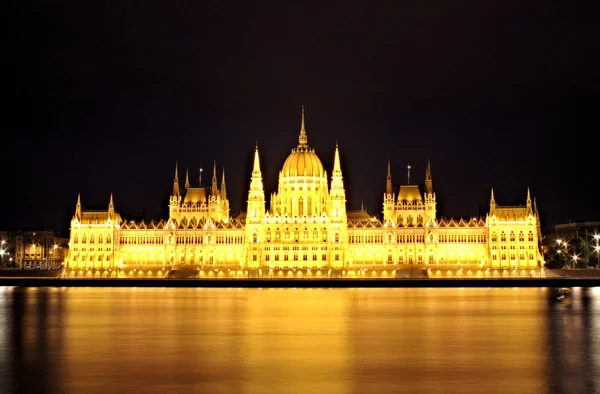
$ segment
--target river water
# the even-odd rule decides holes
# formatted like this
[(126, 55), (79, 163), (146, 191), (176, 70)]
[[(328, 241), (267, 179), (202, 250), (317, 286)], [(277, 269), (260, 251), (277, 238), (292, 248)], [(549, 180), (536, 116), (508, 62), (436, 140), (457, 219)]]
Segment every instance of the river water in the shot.
[(0, 393), (130, 393), (325, 393), (329, 394), (356, 393), (600, 393), (600, 288), (574, 288), (572, 296), (560, 301), (549, 288), (239, 289), (201, 288), (34, 288), (0, 287)]

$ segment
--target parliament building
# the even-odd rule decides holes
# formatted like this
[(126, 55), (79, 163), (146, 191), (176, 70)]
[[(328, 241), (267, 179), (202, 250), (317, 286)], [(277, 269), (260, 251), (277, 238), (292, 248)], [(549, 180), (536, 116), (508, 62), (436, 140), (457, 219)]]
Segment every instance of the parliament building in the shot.
[(524, 205), (504, 206), (496, 203), (492, 188), (489, 210), (485, 217), (438, 219), (430, 162), (428, 161), (424, 185), (402, 184), (396, 194), (393, 187), (389, 163), (385, 190), (383, 194), (383, 217), (372, 216), (363, 211), (347, 211), (340, 153), (337, 144), (330, 179), (314, 149), (309, 146), (303, 111), (297, 147), (292, 150), (279, 173), (278, 190), (266, 196), (264, 191), (258, 145), (255, 149), (246, 212), (231, 218), (224, 171), (219, 185), (216, 164), (213, 171), (211, 188), (191, 186), (187, 172), (183, 188), (176, 165), (172, 193), (169, 200), (169, 219), (156, 221), (125, 221), (115, 209), (112, 194), (106, 210), (84, 210), (79, 195), (71, 222), (70, 242), (65, 275), (73, 277), (164, 277), (174, 272), (191, 272), (200, 278), (332, 278), (362, 278), (544, 276), (539, 213), (527, 189)]

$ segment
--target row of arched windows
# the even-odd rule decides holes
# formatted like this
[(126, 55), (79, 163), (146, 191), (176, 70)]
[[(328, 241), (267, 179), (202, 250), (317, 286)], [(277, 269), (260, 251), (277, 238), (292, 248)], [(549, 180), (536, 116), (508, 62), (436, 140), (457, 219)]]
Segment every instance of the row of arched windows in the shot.
[[(98, 235), (97, 242), (95, 237), (92, 233), (89, 238), (89, 243), (100, 243), (98, 244), (104, 243), (104, 240), (103, 235)], [(81, 236), (81, 243), (88, 243), (88, 238), (86, 234), (85, 234)], [(112, 243), (112, 238), (110, 234), (106, 236), (106, 243)], [(74, 237), (73, 241), (75, 244), (79, 243), (79, 237), (78, 235), (74, 235)]]
[[(516, 237), (514, 231), (509, 232), (509, 239), (512, 243), (516, 241)], [(503, 230), (500, 234), (500, 241), (502, 242), (506, 242), (507, 238), (506, 234)], [(525, 239), (525, 235), (523, 231), (519, 231), (519, 241), (524, 243)], [(527, 240), (530, 242), (534, 241), (534, 236), (532, 231), (529, 231)], [(497, 236), (496, 232), (492, 232), (492, 242), (496, 242), (497, 240)]]

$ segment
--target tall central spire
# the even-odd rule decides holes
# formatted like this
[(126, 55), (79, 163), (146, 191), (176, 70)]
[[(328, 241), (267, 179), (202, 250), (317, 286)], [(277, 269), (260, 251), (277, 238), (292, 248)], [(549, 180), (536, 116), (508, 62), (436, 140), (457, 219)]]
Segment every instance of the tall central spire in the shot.
[(299, 146), (306, 146), (307, 144), (307, 134), (305, 128), (305, 123), (304, 106), (302, 106), (302, 107), (301, 128), (299, 138)]

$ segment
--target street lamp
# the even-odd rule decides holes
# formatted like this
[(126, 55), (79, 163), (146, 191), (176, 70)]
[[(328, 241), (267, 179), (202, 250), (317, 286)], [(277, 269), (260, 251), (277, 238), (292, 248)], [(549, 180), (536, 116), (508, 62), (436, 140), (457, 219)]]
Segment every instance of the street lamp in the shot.
[(576, 268), (578, 259), (578, 256), (574, 254), (573, 257), (573, 266), (574, 264), (573, 268)]

